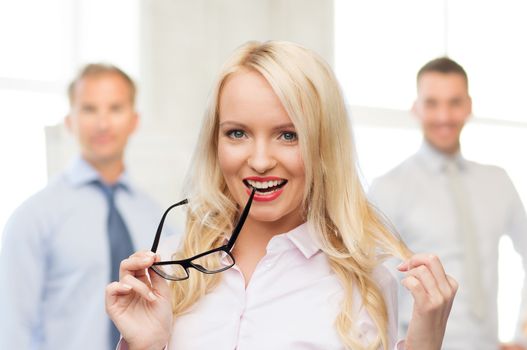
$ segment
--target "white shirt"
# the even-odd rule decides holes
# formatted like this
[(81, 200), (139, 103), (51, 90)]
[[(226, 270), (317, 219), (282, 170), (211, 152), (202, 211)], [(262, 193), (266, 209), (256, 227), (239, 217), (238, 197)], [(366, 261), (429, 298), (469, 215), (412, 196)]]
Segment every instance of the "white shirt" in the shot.
[[(432, 252), (439, 256), (444, 265), (446, 272), (454, 277), (460, 284), (449, 319), (443, 346), (445, 350), (462, 349), (494, 350), (498, 349), (497, 322), (498, 241), (503, 234), (508, 234), (512, 239), (515, 248), (522, 256), (525, 269), (527, 253), (527, 220), (524, 209), (518, 195), (505, 171), (498, 167), (477, 164), (466, 160), (458, 153), (454, 158), (460, 171), (468, 197), (468, 201), (474, 220), (477, 238), (481, 276), (487, 306), (485, 319), (476, 319), (469, 311), (468, 292), (464, 286), (467, 280), (464, 274), (462, 237), (458, 230), (456, 215), (445, 172), (445, 168), (448, 158), (424, 142), (419, 152), (382, 177), (374, 181), (370, 189), (370, 198), (393, 224), (410, 249), (417, 252)], [(405, 332), (411, 315), (412, 301), (407, 293), (401, 293), (399, 301), (400, 323), (400, 331)]]
[[(200, 299), (187, 314), (178, 317), (174, 322), (171, 338), (168, 346), (168, 350), (208, 350), (213, 349), (224, 350), (246, 350), (271, 349), (276, 350), (345, 349), (334, 325), (336, 317), (340, 310), (340, 303), (343, 297), (343, 290), (336, 276), (331, 269), (325, 254), (320, 251), (314, 239), (308, 231), (305, 223), (290, 232), (273, 237), (267, 247), (267, 253), (258, 264), (246, 289), (243, 275), (236, 266), (222, 273), (221, 282), (213, 291)], [(385, 267), (381, 266), (374, 271), (374, 277), (384, 295), (388, 310), (389, 320), (388, 330), (389, 348), (395, 348), (397, 325), (397, 289), (395, 280)], [(361, 335), (365, 342), (374, 339), (377, 333), (374, 323), (362, 305), (360, 294), (354, 291), (353, 302), (356, 320), (354, 327)]]

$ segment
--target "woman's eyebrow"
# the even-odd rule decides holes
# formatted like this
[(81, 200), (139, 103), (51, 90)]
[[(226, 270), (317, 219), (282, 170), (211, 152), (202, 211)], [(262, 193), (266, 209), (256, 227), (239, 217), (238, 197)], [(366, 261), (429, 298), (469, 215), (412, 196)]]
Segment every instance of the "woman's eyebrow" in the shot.
[(229, 120), (222, 122), (218, 125), (221, 127), (229, 126), (234, 127), (238, 127), (242, 128), (247, 127), (242, 123), (241, 123), (233, 121), (227, 121)]
[(273, 128), (274, 130), (291, 129), (296, 129), (293, 123), (284, 123), (286, 124), (281, 124), (274, 127)]
[[(231, 127), (246, 128), (248, 127), (244, 124), (239, 122), (226, 120), (228, 121), (221, 122), (219, 125), (221, 127)], [(280, 124), (273, 127), (272, 130), (278, 130), (291, 129), (295, 129), (295, 127), (293, 123), (283, 123), (285, 124)]]

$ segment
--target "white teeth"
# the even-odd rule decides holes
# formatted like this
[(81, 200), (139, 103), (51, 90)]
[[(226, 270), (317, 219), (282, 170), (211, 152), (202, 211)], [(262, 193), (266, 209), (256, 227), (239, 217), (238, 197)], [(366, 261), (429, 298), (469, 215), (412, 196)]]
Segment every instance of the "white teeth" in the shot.
[(251, 180), (247, 180), (248, 183), (253, 187), (259, 189), (266, 189), (270, 187), (274, 187), (285, 182), (285, 180), (281, 180), (267, 181), (263, 182)]

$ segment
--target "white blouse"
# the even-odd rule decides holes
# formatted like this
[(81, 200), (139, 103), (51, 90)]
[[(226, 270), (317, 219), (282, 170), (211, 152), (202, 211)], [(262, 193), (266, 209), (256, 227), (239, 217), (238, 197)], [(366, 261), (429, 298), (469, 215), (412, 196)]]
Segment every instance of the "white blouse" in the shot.
[[(222, 273), (221, 282), (212, 292), (203, 297), (185, 314), (177, 318), (174, 322), (172, 333), (168, 346), (168, 350), (208, 350), (212, 349), (241, 350), (273, 349), (296, 350), (320, 349), (329, 350), (345, 349), (335, 327), (335, 321), (340, 309), (340, 304), (343, 298), (343, 289), (336, 276), (331, 269), (325, 254), (321, 252), (305, 223), (290, 232), (273, 237), (268, 244), (266, 254), (258, 264), (246, 289), (244, 278), (240, 270), (236, 266)], [(395, 280), (385, 267), (380, 266), (374, 272), (374, 278), (383, 294), (386, 302), (388, 314), (388, 330), (389, 348), (397, 348), (397, 286)], [(355, 328), (366, 345), (377, 336), (377, 331), (374, 323), (362, 305), (360, 294), (354, 290), (353, 297)]]

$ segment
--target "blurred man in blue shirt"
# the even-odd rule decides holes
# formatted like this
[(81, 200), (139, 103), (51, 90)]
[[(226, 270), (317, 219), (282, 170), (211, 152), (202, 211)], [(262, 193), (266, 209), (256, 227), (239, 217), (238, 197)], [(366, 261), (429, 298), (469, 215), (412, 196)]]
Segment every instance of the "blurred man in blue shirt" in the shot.
[(123, 158), (128, 140), (136, 128), (139, 119), (134, 106), (136, 88), (129, 76), (115, 66), (91, 63), (82, 69), (69, 88), (70, 111), (64, 122), (80, 144), (80, 156), (71, 163), (68, 168), (41, 191), (30, 198), (14, 212), (4, 229), (2, 249), (0, 256), (0, 349), (36, 349), (41, 350), (74, 349), (110, 349), (115, 347), (116, 335), (104, 308), (104, 288), (116, 276), (119, 261), (134, 250), (147, 249), (151, 243), (161, 212), (158, 206), (132, 184), (125, 169)]

